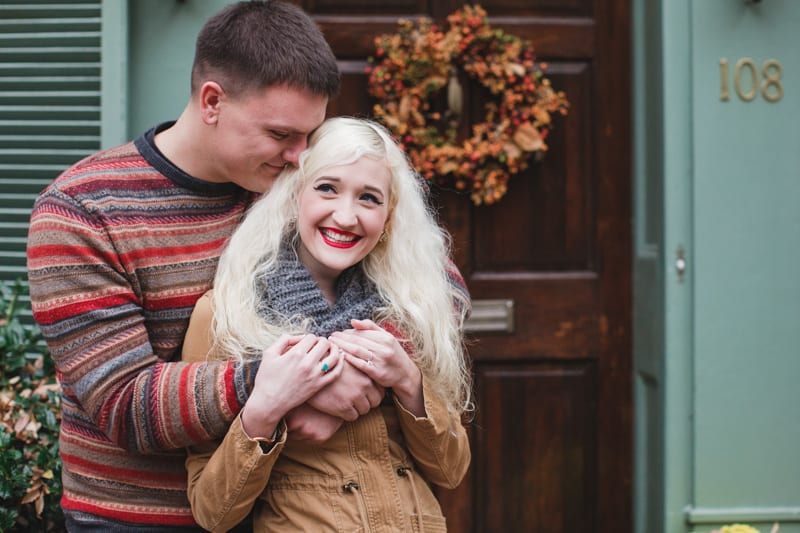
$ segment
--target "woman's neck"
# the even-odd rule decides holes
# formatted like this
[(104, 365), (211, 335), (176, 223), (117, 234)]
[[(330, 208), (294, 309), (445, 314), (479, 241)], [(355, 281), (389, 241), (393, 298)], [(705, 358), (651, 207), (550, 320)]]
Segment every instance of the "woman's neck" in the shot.
[(342, 272), (328, 268), (313, 258), (306, 248), (301, 243), (297, 250), (298, 260), (305, 268), (316, 283), (331, 307), (336, 301), (336, 290), (338, 279)]
[(322, 281), (314, 277), (312, 272), (312, 278), (314, 278), (316, 282), (324, 296), (330, 306), (334, 305), (336, 301), (336, 279)]

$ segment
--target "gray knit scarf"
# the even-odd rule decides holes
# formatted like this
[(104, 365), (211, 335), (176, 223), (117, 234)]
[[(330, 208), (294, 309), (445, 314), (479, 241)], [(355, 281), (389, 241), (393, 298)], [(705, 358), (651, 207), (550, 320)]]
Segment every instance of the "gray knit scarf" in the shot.
[[(336, 287), (336, 303), (331, 306), (306, 268), (300, 262), (294, 249), (291, 244), (285, 243), (280, 252), (275, 270), (257, 279), (257, 287), (262, 295), (258, 313), (272, 324), (292, 324), (295, 333), (300, 329), (319, 336), (327, 336), (334, 332), (351, 328), (351, 319), (370, 319), (374, 317), (377, 310), (386, 305), (380, 296), (374, 284), (364, 273), (360, 263), (348, 268), (340, 274)], [(305, 327), (299, 327), (305, 321)]]

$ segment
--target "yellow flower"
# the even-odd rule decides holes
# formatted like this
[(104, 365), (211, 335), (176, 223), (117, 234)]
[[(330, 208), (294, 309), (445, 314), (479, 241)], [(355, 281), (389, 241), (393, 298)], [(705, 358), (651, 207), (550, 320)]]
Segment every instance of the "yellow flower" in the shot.
[(724, 526), (719, 530), (714, 530), (716, 531), (711, 533), (761, 533), (757, 529), (745, 524), (733, 524)]
[(759, 531), (752, 527), (747, 525), (741, 524), (735, 524), (731, 526), (727, 526), (723, 528), (724, 533), (759, 533)]

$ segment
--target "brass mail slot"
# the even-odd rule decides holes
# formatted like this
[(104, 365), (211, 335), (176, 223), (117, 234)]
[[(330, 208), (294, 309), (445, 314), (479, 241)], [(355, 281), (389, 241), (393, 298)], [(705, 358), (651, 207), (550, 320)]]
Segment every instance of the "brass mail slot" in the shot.
[(511, 299), (483, 299), (472, 301), (472, 312), (465, 324), (465, 331), (468, 333), (484, 333), (489, 332), (510, 333), (514, 333), (514, 301)]

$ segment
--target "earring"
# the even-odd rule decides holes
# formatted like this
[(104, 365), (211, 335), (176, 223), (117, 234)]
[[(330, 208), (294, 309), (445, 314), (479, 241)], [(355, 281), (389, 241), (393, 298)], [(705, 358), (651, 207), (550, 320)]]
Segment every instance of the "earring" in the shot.
[(387, 237), (387, 233), (384, 229), (384, 231), (382, 231), (380, 238), (379, 236), (379, 241), (380, 243), (384, 243), (386, 241)]

